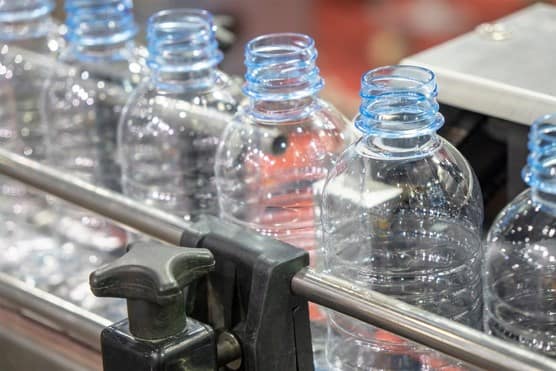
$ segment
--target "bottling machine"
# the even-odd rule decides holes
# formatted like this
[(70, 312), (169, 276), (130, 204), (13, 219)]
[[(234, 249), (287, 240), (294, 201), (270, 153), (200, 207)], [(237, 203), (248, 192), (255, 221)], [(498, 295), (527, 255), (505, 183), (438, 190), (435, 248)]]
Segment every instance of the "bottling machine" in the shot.
[[(308, 268), (308, 253), (211, 217), (188, 222), (9, 152), (0, 149), (0, 173), (110, 219), (124, 227), (153, 238), (133, 245), (126, 254), (92, 273), (90, 282), (92, 291), (97, 296), (115, 296), (127, 299), (128, 318), (115, 323), (0, 272), (0, 370), (223, 370), (313, 370), (308, 303), (313, 302), (348, 315), (439, 351), (439, 357), (451, 357), (461, 368), (501, 370), (556, 370), (556, 362), (519, 346), (505, 342), (373, 291), (355, 287), (350, 283)], [(548, 41), (556, 24), (556, 7), (535, 5), (434, 48), (405, 59), (403, 63), (421, 65), (436, 71), (441, 88), (439, 98), (448, 117), (445, 135), (462, 148), (486, 186), (488, 207), (496, 208), (496, 190), (506, 183), (509, 198), (522, 187), (518, 172), (524, 163), (527, 126), (533, 118), (552, 111), (556, 105), (556, 93), (550, 68), (556, 45)], [(486, 153), (474, 153), (468, 143), (493, 144), (482, 148)]]

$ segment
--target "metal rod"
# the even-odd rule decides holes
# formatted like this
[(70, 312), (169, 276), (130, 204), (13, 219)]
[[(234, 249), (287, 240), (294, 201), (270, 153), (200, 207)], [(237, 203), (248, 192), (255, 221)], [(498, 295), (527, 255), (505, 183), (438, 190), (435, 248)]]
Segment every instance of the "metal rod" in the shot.
[(190, 227), (184, 220), (134, 201), (122, 195), (103, 188), (92, 185), (75, 177), (2, 149), (0, 149), (0, 172), (24, 183), (106, 217), (124, 226), (146, 234), (171, 244), (179, 245), (183, 232)]
[(556, 370), (556, 361), (490, 336), (468, 327), (377, 292), (359, 287), (355, 287), (352, 283), (329, 275), (315, 272), (306, 267), (292, 278), (292, 289), (295, 294), (306, 298), (310, 301), (338, 311), (380, 328), (425, 345), (446, 354), (478, 367), (490, 370), (513, 370), (517, 371), (536, 370)]
[[(515, 345), (496, 339), (454, 322), (376, 292), (353, 286), (349, 283), (331, 276), (314, 272), (307, 268), (294, 276), (291, 288), (296, 294), (316, 303), (323, 305), (432, 348), (481, 368), (513, 370), (556, 370), (556, 361)], [(116, 193), (96, 187), (53, 169), (4, 150), (0, 149), (0, 172), (13, 178), (104, 216), (116, 222), (169, 243), (179, 245), (184, 231), (194, 234), (199, 233), (183, 220), (130, 200)]]
[(75, 305), (46, 292), (23, 283), (18, 280), (3, 273), (0, 273), (0, 296), (2, 305), (11, 308), (20, 314), (33, 320), (41, 323), (55, 330), (81, 342), (95, 350), (100, 351), (100, 334), (104, 327), (111, 325), (111, 321), (80, 308)]

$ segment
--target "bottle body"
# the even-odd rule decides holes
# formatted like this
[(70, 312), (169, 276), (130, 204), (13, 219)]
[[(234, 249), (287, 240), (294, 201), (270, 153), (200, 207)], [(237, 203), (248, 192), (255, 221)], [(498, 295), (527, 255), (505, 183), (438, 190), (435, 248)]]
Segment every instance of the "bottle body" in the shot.
[[(427, 156), (415, 159), (393, 160), (374, 155), (369, 149), (372, 138), (368, 136), (361, 139), (340, 157), (325, 186), (322, 208), (326, 263), (327, 270), (332, 274), (361, 286), (380, 292), (476, 328), (481, 324), (481, 291), (480, 272), (482, 207), (480, 189), (473, 173), (464, 158), (448, 143), (439, 137), (432, 139), (436, 148)], [(332, 311), (329, 315), (329, 337), (327, 343), (327, 358), (330, 365), (336, 370), (349, 370), (364, 369), (370, 365), (379, 369), (403, 369), (430, 351), (393, 336), (385, 336), (383, 331)], [(410, 362), (402, 366), (397, 362)]]
[(519, 195), (499, 213), (487, 235), (485, 256), (483, 268), (484, 292), (484, 328), (487, 333), (506, 340), (516, 342), (551, 357), (556, 357), (556, 338), (554, 309), (556, 302), (554, 295), (554, 284), (556, 277), (556, 178), (554, 174), (556, 119), (555, 115), (547, 115), (535, 121), (530, 129), (529, 140), (529, 154), (527, 164), (522, 173), (524, 181), (531, 187)]
[(214, 178), (214, 162), (216, 149), (220, 141), (220, 137), (228, 121), (236, 110), (238, 100), (237, 89), (226, 75), (218, 71), (214, 85), (207, 89), (196, 89), (175, 91), (160, 89), (152, 80), (144, 82), (135, 92), (127, 104), (119, 129), (119, 145), (122, 162), (122, 182), (124, 193), (131, 198), (142, 201), (149, 205), (190, 220), (202, 213), (218, 215), (218, 208)]
[[(52, 60), (61, 45), (57, 26), (50, 15), (54, 5), (51, 1), (44, 0), (21, 4), (7, 3), (0, 5), (0, 96), (3, 102), (0, 114), (0, 145), (5, 148), (34, 160), (43, 161), (45, 156), (44, 135), (39, 113), (40, 90), (53, 65)], [(20, 223), (32, 223), (31, 219), (45, 206), (44, 198), (21, 184), (7, 178), (2, 184), (2, 197), (1, 208), (5, 218), (18, 217)]]
[[(5, 2), (0, 5), (0, 97), (2, 104), (0, 111), (0, 144), (3, 148), (37, 161), (43, 161), (45, 151), (42, 128), (40, 124), (39, 110), (40, 92), (45, 79), (52, 69), (52, 59), (61, 46), (58, 26), (50, 16), (54, 3), (48, 0), (38, 0), (31, 2)], [(25, 260), (37, 245), (47, 246), (38, 229), (41, 223), (40, 216), (46, 205), (45, 194), (36, 191), (6, 176), (2, 176), (0, 191), (0, 218), (3, 224), (1, 270), (7, 273), (17, 273), (21, 267), (21, 262)], [(34, 267), (36, 271), (41, 269), (40, 265)]]
[[(65, 0), (68, 45), (58, 58), (59, 66), (47, 79), (41, 101), (41, 111), (43, 124), (47, 133), (47, 156), (49, 164), (95, 185), (115, 191), (121, 191), (120, 172), (116, 149), (117, 127), (121, 112), (129, 95), (145, 76), (144, 50), (135, 46), (133, 39), (137, 31), (133, 16), (133, 4), (131, 0)], [(111, 251), (125, 247), (126, 235), (124, 231), (103, 219), (67, 204), (57, 201), (55, 206), (59, 213), (56, 229), (61, 237), (79, 245), (98, 250)]]
[(201, 213), (218, 215), (214, 177), (214, 156), (222, 132), (227, 122), (236, 110), (239, 99), (239, 89), (232, 80), (216, 68), (223, 58), (216, 41), (212, 15), (205, 10), (185, 8), (159, 11), (149, 18), (147, 30), (149, 53), (148, 64), (151, 69), (150, 78), (137, 89), (127, 104), (119, 126), (118, 140), (123, 166), (122, 178), (125, 195), (189, 220), (194, 219)]
[[(410, 66), (388, 66), (369, 71), (362, 79), (360, 115), (355, 118), (355, 126), (365, 134), (341, 155), (328, 177), (324, 187), (321, 207), (326, 271), (362, 287), (374, 290), (476, 328), (481, 327), (481, 229), (483, 218), (482, 196), (478, 182), (468, 163), (454, 147), (435, 133), (443, 123), (436, 101), (436, 85), (433, 72)], [(329, 366), (335, 370), (384, 369), (426, 369), (454, 365), (453, 361), (442, 357), (428, 349), (331, 310), (328, 316), (328, 333), (326, 355)]]
[[(47, 136), (47, 162), (58, 169), (63, 170), (97, 186), (120, 192), (121, 188), (120, 180), (121, 172), (117, 155), (117, 127), (121, 112), (129, 95), (144, 76), (145, 70), (142, 53), (132, 42), (121, 46), (116, 57), (110, 53), (89, 59), (81, 58), (75, 49), (70, 48), (59, 56), (59, 62), (64, 68), (57, 69), (47, 80), (42, 96), (42, 116)], [(125, 246), (125, 233), (119, 228), (101, 218), (62, 202), (55, 202), (55, 206), (61, 214), (57, 231), (64, 237), (74, 241), (81, 245), (88, 245), (103, 250), (113, 250)]]
[(532, 189), (527, 189), (518, 196), (499, 214), (487, 236), (487, 248), (485, 258), (484, 287), (485, 302), (484, 315), (484, 327), (486, 332), (497, 337), (524, 345), (552, 357), (556, 356), (556, 333), (552, 328), (555, 318), (553, 309), (555, 304), (553, 283), (556, 277), (556, 263), (554, 259), (556, 252), (556, 240), (554, 236), (556, 229), (556, 215), (534, 200)]
[(345, 148), (351, 137), (346, 131), (347, 123), (344, 117), (330, 105), (319, 99), (311, 97), (306, 99), (306, 113), (297, 118), (294, 114), (291, 119), (281, 121), (261, 120), (246, 107), (232, 120), (223, 135), (222, 142), (217, 155), (216, 171), (221, 217), (232, 222), (255, 230), (264, 235), (278, 239), (309, 251), (312, 259), (312, 264), (316, 264), (318, 255), (317, 222), (315, 199), (319, 194), (324, 180), (335, 159)]
[(67, 171), (93, 184), (115, 191), (121, 191), (120, 179), (121, 173), (117, 158), (116, 144), (118, 121), (127, 99), (133, 90), (143, 79), (145, 70), (142, 53), (131, 44), (124, 46), (117, 59), (109, 58), (105, 59), (83, 60), (76, 57), (74, 51), (69, 50), (60, 56), (59, 61), (64, 68), (60, 68), (49, 77), (45, 86), (42, 106), (45, 127), (47, 131), (48, 155), (48, 162), (54, 166)]
[[(217, 154), (215, 168), (221, 217), (232, 222), (255, 230), (264, 235), (284, 241), (309, 252), (311, 265), (318, 268), (322, 266), (319, 240), (318, 203), (321, 187), (329, 169), (337, 155), (352, 141), (352, 133), (348, 129), (347, 120), (335, 108), (317, 97), (324, 84), (316, 65), (317, 53), (314, 42), (308, 35), (289, 33), (261, 35), (248, 43), (245, 49), (246, 82), (242, 90), (248, 98), (224, 132)], [(326, 327), (323, 312), (314, 304), (310, 308), (313, 351), (316, 369), (323, 366), (324, 343)]]
[(1, 93), (6, 100), (4, 106), (9, 116), (8, 120), (2, 120), (2, 131), (0, 138), (2, 145), (34, 160), (41, 161), (45, 158), (44, 134), (40, 119), (39, 111), (40, 93), (45, 80), (53, 67), (53, 63), (50, 59), (55, 57), (63, 42), (60, 37), (59, 28), (50, 15), (54, 5), (51, 1), (45, 0), (27, 4), (4, 4), (0, 9), (0, 81)]

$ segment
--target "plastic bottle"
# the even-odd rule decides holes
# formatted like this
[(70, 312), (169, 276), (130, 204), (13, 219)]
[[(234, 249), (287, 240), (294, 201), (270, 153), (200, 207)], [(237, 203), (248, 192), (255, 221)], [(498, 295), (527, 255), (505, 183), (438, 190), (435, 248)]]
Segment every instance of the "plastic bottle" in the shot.
[[(129, 95), (144, 76), (144, 52), (135, 46), (133, 39), (137, 31), (132, 12), (133, 5), (131, 0), (65, 0), (68, 46), (60, 56), (58, 69), (47, 80), (42, 99), (41, 115), (47, 133), (48, 163), (95, 185), (120, 192), (120, 168), (117, 160), (116, 141), (117, 127), (122, 109)], [(125, 246), (125, 233), (107, 221), (92, 214), (65, 204), (59, 207), (62, 214), (57, 230), (62, 235), (77, 244), (103, 250), (114, 250)]]
[(556, 275), (556, 176), (554, 175), (556, 154), (556, 115), (547, 115), (534, 122), (529, 135), (529, 155), (527, 164), (522, 173), (524, 180), (530, 187), (519, 195), (502, 210), (495, 220), (487, 236), (484, 270), (484, 326), (487, 333), (504, 339), (522, 344), (551, 357), (556, 357), (556, 315), (554, 309), (556, 305), (555, 289)]
[[(427, 69), (410, 66), (386, 66), (367, 72), (362, 79), (360, 112), (354, 124), (364, 135), (343, 153), (330, 173), (323, 190), (322, 215), (326, 268), (332, 274), (360, 286), (375, 290), (476, 328), (481, 325), (481, 292), (480, 269), (483, 210), (480, 187), (469, 164), (455, 148), (435, 132), (445, 123), (436, 101), (437, 87), (434, 74)], [(430, 355), (430, 351), (332, 310), (329, 314), (328, 336), (326, 349), (328, 364), (333, 370), (404, 369), (427, 369), (438, 366), (440, 360)]]
[(22, 1), (5, 1), (0, 4), (0, 92), (4, 96), (2, 113), (9, 112), (9, 119), (2, 119), (0, 138), (0, 144), (28, 157), (39, 161), (44, 159), (45, 153), (43, 141), (43, 134), (39, 114), (39, 99), (42, 86), (51, 66), (43, 63), (48, 57), (52, 57), (59, 47), (59, 37), (57, 25), (50, 16), (55, 4), (50, 0), (24, 0)]
[[(117, 126), (123, 107), (131, 92), (142, 80), (145, 74), (144, 57), (147, 53), (135, 46), (134, 37), (137, 31), (133, 15), (133, 4), (131, 0), (66, 0), (67, 47), (59, 56), (56, 69), (47, 80), (41, 96), (41, 119), (45, 128), (47, 148), (47, 162), (51, 165), (100, 187), (120, 192), (120, 171), (116, 148)], [(33, 263), (25, 266), (25, 281), (36, 281), (42, 288), (73, 302), (86, 309), (99, 313), (121, 313), (121, 301), (109, 304), (93, 297), (87, 290), (88, 274), (102, 263), (123, 252), (127, 241), (126, 232), (105, 219), (90, 212), (56, 199), (51, 203), (57, 215), (53, 233), (59, 245), (53, 250), (33, 253)], [(51, 268), (34, 269), (32, 265)]]
[[(347, 120), (334, 107), (317, 97), (324, 84), (316, 64), (317, 53), (313, 39), (303, 34), (284, 33), (264, 35), (254, 39), (247, 44), (245, 53), (246, 75), (243, 90), (249, 101), (242, 106), (224, 133), (217, 155), (215, 166), (221, 217), (232, 222), (251, 228), (262, 234), (278, 239), (309, 251), (312, 265), (319, 266), (319, 247), (315, 198), (318, 194), (329, 169), (337, 156), (351, 141), (351, 133), (347, 131)], [(313, 346), (318, 368), (323, 354), (326, 323), (317, 307), (311, 307)]]
[[(0, 1), (0, 146), (32, 159), (40, 161), (44, 158), (43, 133), (40, 123), (39, 112), (40, 90), (52, 64), (50, 59), (60, 47), (60, 41), (57, 24), (52, 20), (51, 13), (54, 8), (54, 2), (50, 0), (23, 0), (19, 1)], [(45, 241), (37, 236), (37, 217), (46, 205), (45, 196), (5, 176), (0, 176), (0, 223), (2, 223), (0, 258), (0, 268), (4, 273), (17, 271), (21, 263), (35, 244), (46, 246)]]
[(118, 139), (123, 171), (122, 178), (124, 193), (130, 197), (189, 220), (203, 213), (218, 215), (216, 192), (214, 181), (214, 156), (224, 127), (237, 108), (240, 90), (229, 77), (216, 68), (223, 58), (215, 38), (215, 28), (211, 14), (207, 11), (194, 9), (172, 9), (158, 12), (149, 18), (147, 34), (149, 53), (148, 64), (151, 70), (150, 77), (136, 89), (126, 106), (120, 122)]

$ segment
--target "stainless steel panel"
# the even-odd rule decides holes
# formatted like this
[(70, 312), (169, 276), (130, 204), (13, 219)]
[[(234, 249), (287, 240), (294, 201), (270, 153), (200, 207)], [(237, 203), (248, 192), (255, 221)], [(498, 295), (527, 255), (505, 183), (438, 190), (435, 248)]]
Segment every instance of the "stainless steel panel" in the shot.
[(437, 75), (439, 86), (439, 101), (453, 106), (518, 123), (529, 125), (536, 118), (544, 114), (556, 111), (556, 74), (554, 70), (554, 59), (556, 55), (556, 6), (538, 3), (492, 23), (479, 26), (475, 30), (442, 44), (412, 56), (403, 59), (401, 63), (423, 66), (433, 70)]

